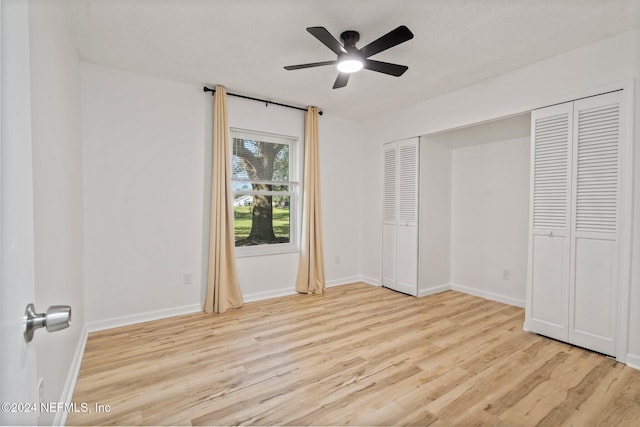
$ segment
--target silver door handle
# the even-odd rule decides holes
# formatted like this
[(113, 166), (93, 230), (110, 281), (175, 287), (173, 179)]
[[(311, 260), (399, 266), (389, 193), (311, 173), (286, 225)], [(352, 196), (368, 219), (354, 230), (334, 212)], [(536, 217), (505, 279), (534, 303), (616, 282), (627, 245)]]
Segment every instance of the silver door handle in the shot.
[(54, 332), (69, 327), (71, 318), (71, 307), (64, 305), (56, 305), (49, 307), (46, 313), (37, 313), (34, 304), (27, 304), (23, 321), (24, 337), (26, 342), (30, 342), (33, 338), (35, 330), (40, 328), (45, 327), (48, 332)]

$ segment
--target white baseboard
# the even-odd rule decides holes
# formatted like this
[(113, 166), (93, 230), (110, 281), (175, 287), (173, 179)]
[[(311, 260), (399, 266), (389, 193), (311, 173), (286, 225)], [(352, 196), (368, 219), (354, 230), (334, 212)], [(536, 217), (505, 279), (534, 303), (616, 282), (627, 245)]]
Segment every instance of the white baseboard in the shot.
[[(244, 302), (253, 302), (272, 298), (284, 296), (293, 295), (297, 293), (294, 288), (282, 288), (280, 289), (243, 295)], [(326, 282), (326, 287), (331, 287), (344, 285), (362, 281), (362, 279), (358, 276), (353, 276), (349, 277), (331, 280)]]
[(295, 288), (282, 288), (279, 289), (243, 295), (243, 299), (245, 303), (263, 300), (278, 297), (291, 295), (296, 294)]
[(634, 354), (628, 353), (626, 357), (626, 365), (634, 369), (639, 370), (640, 370), (640, 355), (636, 355)]
[[(284, 296), (293, 295), (297, 293), (294, 288), (282, 288), (280, 289), (243, 295), (244, 302), (251, 302), (263, 300), (278, 297)], [(344, 285), (363, 281), (360, 276), (353, 276), (331, 280), (326, 282), (326, 287), (331, 287)]]
[[(59, 402), (71, 403), (75, 387), (82, 361), (85, 347), (87, 342), (88, 334), (88, 330), (85, 324), (81, 333), (72, 362), (69, 369), (63, 390)], [(53, 423), (54, 426), (63, 426), (66, 424), (66, 420), (68, 413), (67, 411), (57, 411)]]
[(329, 287), (337, 286), (355, 283), (357, 282), (361, 282), (362, 280), (360, 276), (353, 276), (349, 277), (337, 279), (336, 279), (329, 281), (326, 282), (326, 286)]
[(451, 284), (451, 289), (457, 291), (480, 297), (507, 304), (523, 308), (525, 307), (525, 301), (518, 299), (501, 295), (486, 291), (478, 289), (455, 284)]
[(377, 279), (365, 276), (360, 276), (359, 279), (359, 281), (375, 286), (381, 286), (379, 279)]
[[(189, 314), (201, 311), (203, 307), (199, 304), (188, 305), (130, 315), (90, 322), (86, 325), (88, 332), (93, 332), (118, 327), (124, 326), (186, 314)], [(424, 296), (445, 291), (450, 289), (520, 307), (524, 307), (525, 303), (524, 300), (520, 300), (464, 286), (452, 284), (451, 286), (444, 285), (420, 291), (419, 296)], [(279, 289), (249, 294), (243, 296), (244, 302), (252, 302), (272, 298), (296, 294), (295, 288), (283, 288)], [(375, 286), (381, 286), (378, 279), (365, 276), (352, 276), (344, 278), (336, 279), (327, 282), (327, 287), (337, 286), (357, 282), (363, 282)]]
[(124, 326), (170, 317), (202, 311), (202, 307), (199, 303), (190, 305), (182, 306), (159, 310), (151, 311), (108, 319), (96, 321), (88, 322), (87, 327), (88, 331), (92, 332)]
[(445, 284), (443, 285), (442, 285), (426, 289), (419, 290), (418, 295), (418, 297), (421, 297), (434, 294), (443, 292), (449, 290), (451, 290), (451, 286), (449, 284)]
[[(186, 314), (202, 311), (202, 304), (194, 304), (184, 306), (176, 307), (130, 315), (96, 321), (88, 322), (87, 325), (88, 332), (92, 332), (119, 327)], [(252, 302), (272, 298), (296, 294), (295, 288), (282, 288), (263, 292), (251, 293), (243, 296), (244, 302)], [(362, 281), (372, 284), (368, 281), (358, 276), (354, 276), (344, 278), (336, 279), (327, 282), (327, 287), (337, 286)]]

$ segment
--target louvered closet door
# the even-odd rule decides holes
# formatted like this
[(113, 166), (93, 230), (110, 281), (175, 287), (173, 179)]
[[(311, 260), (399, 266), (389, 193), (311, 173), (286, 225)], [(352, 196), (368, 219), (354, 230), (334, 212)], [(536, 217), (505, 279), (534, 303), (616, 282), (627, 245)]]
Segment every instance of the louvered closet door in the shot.
[(397, 290), (417, 297), (418, 244), (418, 224), (417, 220), (418, 210), (418, 137), (398, 142), (398, 244), (398, 261)]
[(567, 103), (532, 112), (532, 156), (530, 180), (530, 230), (525, 329), (564, 341), (568, 340), (568, 322), (570, 263), (570, 221), (572, 130), (573, 103)]
[(574, 193), (572, 199), (572, 249), (570, 291), (569, 342), (610, 355), (615, 355), (618, 288), (619, 235), (621, 164), (620, 151), (621, 125), (621, 91), (574, 102), (574, 129), (575, 141), (573, 151), (574, 174), (573, 181)]
[(383, 286), (408, 294), (417, 296), (418, 244), (418, 166), (418, 159), (419, 141), (417, 137), (384, 145), (384, 183), (383, 206), (383, 255), (382, 282)]
[(383, 150), (384, 159), (383, 172), (384, 187), (383, 198), (383, 246), (382, 285), (394, 289), (396, 288), (397, 278), (397, 250), (398, 206), (398, 181), (397, 177), (398, 165), (398, 151), (396, 142), (389, 144), (385, 144)]

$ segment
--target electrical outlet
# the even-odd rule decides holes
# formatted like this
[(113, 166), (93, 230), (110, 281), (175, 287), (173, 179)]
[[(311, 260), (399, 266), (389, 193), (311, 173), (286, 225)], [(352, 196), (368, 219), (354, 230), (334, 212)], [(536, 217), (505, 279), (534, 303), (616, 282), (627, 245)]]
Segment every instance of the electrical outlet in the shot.
[(193, 283), (192, 274), (193, 273), (187, 272), (189, 273), (184, 273), (183, 278), (183, 284), (186, 285), (190, 285)]
[(340, 256), (335, 256), (335, 264), (340, 264)]
[(509, 269), (502, 269), (502, 271), (501, 276), (503, 280), (510, 280), (510, 275), (511, 273)]

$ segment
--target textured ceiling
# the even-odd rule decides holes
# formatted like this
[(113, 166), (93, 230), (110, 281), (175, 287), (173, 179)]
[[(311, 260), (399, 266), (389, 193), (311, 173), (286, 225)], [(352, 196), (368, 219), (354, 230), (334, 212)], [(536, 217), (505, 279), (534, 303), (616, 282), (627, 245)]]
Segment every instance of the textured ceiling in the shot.
[[(316, 105), (333, 114), (358, 119), (409, 105), (640, 26), (640, 0), (322, 0), (68, 0), (80, 56), (87, 61), (168, 79), (195, 84), (223, 84), (229, 91), (302, 105)], [(337, 39), (342, 31), (351, 29), (360, 32), (359, 48), (400, 25), (407, 25), (415, 35), (413, 40), (376, 55), (372, 59), (409, 65), (409, 71), (397, 78), (365, 70), (351, 76), (348, 87), (332, 90), (337, 72), (333, 66), (293, 71), (285, 71), (282, 66), (336, 59), (331, 51), (304, 30), (310, 26), (325, 26)]]

